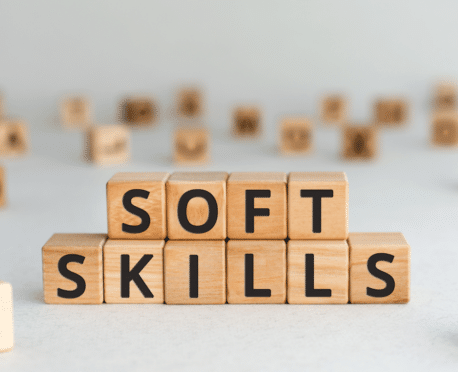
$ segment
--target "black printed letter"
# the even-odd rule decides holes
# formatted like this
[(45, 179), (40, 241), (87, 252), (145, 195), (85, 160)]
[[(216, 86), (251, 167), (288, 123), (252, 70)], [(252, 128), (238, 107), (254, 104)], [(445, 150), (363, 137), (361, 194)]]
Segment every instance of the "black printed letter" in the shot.
[(301, 190), (300, 194), (302, 198), (312, 198), (312, 204), (313, 222), (312, 229), (313, 233), (321, 233), (321, 213), (322, 207), (321, 198), (333, 198), (333, 190)]
[(245, 254), (245, 297), (271, 297), (271, 289), (254, 289), (254, 254)]
[(376, 267), (377, 262), (381, 261), (385, 261), (391, 263), (393, 262), (394, 256), (389, 254), (383, 253), (378, 253), (373, 255), (368, 259), (367, 266), (368, 270), (373, 276), (382, 280), (386, 283), (386, 287), (383, 289), (375, 289), (367, 287), (366, 292), (368, 296), (379, 298), (388, 296), (394, 292), (395, 286), (395, 282), (392, 276), (387, 273), (380, 270)]
[(271, 190), (246, 190), (245, 195), (245, 204), (246, 216), (245, 229), (246, 233), (254, 233), (254, 216), (269, 216), (271, 211), (267, 208), (254, 208), (254, 198), (271, 198)]
[(331, 297), (332, 294), (331, 289), (314, 289), (314, 254), (306, 254), (305, 257), (305, 297)]
[[(182, 195), (179, 201), (177, 210), (179, 222), (184, 229), (189, 232), (199, 234), (205, 233), (209, 231), (213, 228), (217, 221), (218, 215), (218, 208), (216, 200), (213, 195), (209, 192), (205, 190), (199, 189), (194, 189), (186, 192)], [(209, 212), (207, 220), (204, 224), (197, 226), (190, 223), (187, 217), (187, 207), (190, 200), (196, 197), (200, 197), (206, 200), (208, 207)]]
[(134, 281), (140, 291), (145, 298), (153, 298), (153, 295), (143, 280), (140, 276), (141, 271), (149, 262), (153, 257), (153, 255), (147, 254), (142, 257), (133, 268), (134, 269), (130, 270), (130, 256), (124, 253), (121, 257), (121, 298), (130, 298), (130, 282)]
[(134, 189), (126, 192), (123, 197), (123, 205), (126, 210), (131, 213), (141, 218), (142, 222), (138, 225), (134, 225), (122, 224), (122, 231), (128, 233), (136, 234), (141, 233), (145, 231), (149, 228), (150, 224), (150, 217), (148, 213), (142, 209), (133, 205), (131, 200), (135, 197), (138, 197), (148, 199), (150, 193), (148, 191), (139, 189)]
[(71, 262), (75, 262), (80, 264), (84, 264), (85, 257), (80, 255), (74, 254), (69, 254), (60, 258), (58, 265), (58, 269), (60, 274), (64, 277), (75, 282), (77, 285), (77, 289), (70, 291), (57, 288), (57, 296), (63, 298), (70, 299), (74, 299), (79, 297), (84, 294), (86, 288), (86, 284), (84, 278), (77, 274), (68, 270), (67, 265)]

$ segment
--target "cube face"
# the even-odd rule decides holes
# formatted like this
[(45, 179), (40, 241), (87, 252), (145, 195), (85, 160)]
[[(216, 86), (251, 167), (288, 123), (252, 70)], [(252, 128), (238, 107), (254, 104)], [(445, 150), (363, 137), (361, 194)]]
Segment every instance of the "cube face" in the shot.
[(7, 194), (6, 175), (4, 170), (1, 166), (0, 169), (0, 207), (2, 207), (6, 205), (7, 198)]
[(287, 301), (291, 304), (344, 304), (348, 303), (349, 263), (349, 250), (346, 240), (318, 240), (314, 241), (310, 240), (289, 240), (287, 250), (287, 266), (288, 270), (287, 279), (288, 286), (287, 291)]
[(127, 162), (130, 157), (130, 134), (129, 129), (122, 125), (114, 124), (116, 125), (106, 125), (92, 128), (87, 132), (86, 141), (86, 154), (87, 160), (91, 161), (100, 165), (106, 165), (121, 164)]
[(150, 240), (146, 241), (124, 240), (114, 240), (108, 239), (103, 249), (104, 273), (104, 294), (106, 303), (164, 303), (163, 272), (163, 266), (164, 240)]
[(86, 97), (80, 96), (75, 96), (64, 99), (61, 105), (61, 116), (62, 122), (66, 127), (71, 128), (84, 128), (88, 127), (91, 123), (91, 106), (89, 101)]
[(175, 131), (174, 140), (174, 162), (181, 164), (201, 164), (209, 162), (210, 145), (209, 132), (204, 128), (180, 128)]
[(24, 154), (28, 151), (29, 143), (27, 125), (23, 121), (19, 120), (7, 120), (1, 121), (0, 119), (0, 156), (16, 156)]
[(282, 240), (260, 240), (256, 241), (238, 240), (230, 240), (227, 244), (227, 299), (229, 304), (249, 304), (272, 303), (281, 304), (286, 302), (286, 243)]
[(312, 126), (309, 120), (298, 118), (290, 118), (282, 121), (280, 129), (280, 149), (283, 154), (301, 154), (309, 152), (312, 147)]
[(136, 97), (123, 100), (121, 104), (122, 112), (122, 120), (126, 123), (132, 125), (145, 126), (149, 125), (153, 123), (157, 120), (158, 116), (158, 108), (156, 104), (153, 99), (149, 98), (134, 98)]
[(434, 102), (436, 109), (443, 110), (448, 110), (456, 108), (457, 100), (457, 89), (455, 84), (449, 83), (442, 83), (436, 87), (435, 97)]
[(357, 159), (366, 160), (375, 158), (377, 151), (377, 132), (375, 127), (348, 126), (344, 128), (343, 135), (343, 150), (342, 155), (344, 159)]
[(106, 240), (106, 234), (54, 234), (43, 247), (42, 251), (43, 263), (43, 275), (44, 297), (46, 303), (53, 304), (101, 304), (103, 301), (103, 273), (102, 248)]
[(402, 99), (389, 99), (385, 100), (378, 100), (375, 104), (375, 115), (377, 124), (394, 125), (400, 125), (406, 122), (408, 114), (408, 105), (406, 101)]
[(404, 237), (401, 233), (350, 233), (348, 241), (350, 252), (350, 303), (407, 303), (410, 298), (410, 248)]
[(252, 239), (256, 240), (265, 239), (285, 239), (287, 236), (287, 211), (286, 174), (281, 172), (254, 172), (250, 173), (240, 172), (234, 172), (229, 177), (227, 184), (227, 221), (228, 237), (231, 239)]
[(152, 240), (165, 239), (167, 235), (166, 222), (166, 184), (169, 174), (164, 172), (153, 172), (149, 173), (117, 173), (107, 182), (107, 196), (108, 236), (112, 239), (131, 239)]
[(165, 248), (164, 265), (165, 301), (168, 304), (224, 304), (226, 301), (226, 252), (225, 241), (175, 241), (169, 240), (166, 244)]
[(167, 216), (168, 237), (173, 240), (223, 240), (227, 237), (226, 228), (226, 182), (229, 175), (225, 172), (176, 172), (169, 179), (166, 186), (167, 194)]
[(347, 104), (345, 98), (339, 95), (325, 97), (322, 101), (321, 117), (323, 122), (337, 123), (346, 121), (346, 108)]
[(348, 220), (349, 186), (345, 173), (341, 172), (291, 172), (288, 181), (288, 235), (290, 239), (306, 239), (343, 240), (348, 238)]
[(202, 115), (203, 111), (203, 99), (201, 91), (197, 89), (184, 89), (179, 92), (177, 99), (177, 109), (178, 115), (189, 118), (193, 118)]
[(261, 132), (261, 114), (259, 109), (255, 107), (240, 107), (235, 110), (234, 115), (234, 123), (233, 132), (235, 136), (244, 137), (246, 136), (251, 137), (259, 135)]
[(433, 120), (432, 137), (432, 141), (434, 145), (443, 146), (454, 146), (458, 145), (458, 114), (454, 111), (444, 111), (436, 113), (436, 114)]
[(13, 314), (13, 303), (12, 288), (10, 284), (5, 282), (0, 282), (0, 348), (0, 353), (9, 351), (13, 349), (14, 343), (14, 337)]

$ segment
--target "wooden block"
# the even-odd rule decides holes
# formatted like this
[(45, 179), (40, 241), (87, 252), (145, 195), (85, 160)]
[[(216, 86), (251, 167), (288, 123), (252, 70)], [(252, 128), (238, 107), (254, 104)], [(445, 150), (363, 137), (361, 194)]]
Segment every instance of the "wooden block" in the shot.
[(289, 304), (344, 304), (348, 303), (349, 263), (349, 250), (346, 240), (289, 240), (287, 248), (287, 300)]
[(226, 254), (225, 241), (177, 241), (169, 240), (165, 246), (164, 266), (165, 296), (165, 302), (168, 304), (222, 304), (226, 303)]
[(128, 128), (120, 124), (115, 124), (111, 125), (105, 125), (97, 127), (93, 127), (86, 132), (86, 141), (85, 154), (88, 161), (101, 165), (106, 165), (121, 164), (127, 162), (130, 158), (130, 132)]
[(457, 88), (455, 84), (450, 82), (446, 82), (439, 84), (436, 88), (434, 100), (435, 108), (439, 110), (450, 110), (456, 108), (457, 100)]
[(234, 119), (233, 132), (235, 136), (242, 137), (251, 137), (258, 136), (261, 132), (261, 117), (260, 110), (255, 107), (243, 106), (237, 108), (234, 112)]
[(402, 99), (380, 99), (375, 102), (375, 120), (377, 124), (390, 125), (401, 125), (405, 123), (407, 119), (408, 115), (408, 104), (406, 100)]
[(122, 121), (130, 125), (139, 126), (148, 126), (152, 124), (157, 121), (158, 117), (158, 106), (152, 98), (146, 97), (131, 97), (124, 99), (121, 103), (121, 115)]
[(103, 273), (102, 248), (105, 243), (107, 236), (104, 234), (54, 234), (42, 248), (43, 268), (43, 276), (44, 298), (45, 302), (51, 304), (101, 304), (103, 301)]
[(409, 302), (410, 296), (410, 247), (401, 233), (350, 233), (348, 241), (350, 252), (350, 303), (405, 303)]
[(180, 128), (175, 131), (174, 140), (174, 161), (181, 164), (200, 164), (209, 162), (210, 144), (209, 132), (204, 128), (190, 128)]
[(0, 207), (5, 206), (7, 202), (7, 191), (6, 177), (5, 170), (0, 165)]
[(226, 182), (229, 175), (225, 172), (177, 172), (172, 175), (167, 182), (166, 188), (167, 192), (167, 226), (169, 239), (176, 240), (224, 240), (226, 236)]
[(164, 303), (163, 274), (163, 266), (164, 240), (116, 240), (108, 239), (103, 248), (104, 274), (104, 291), (106, 303)]
[(285, 239), (287, 236), (287, 216), (286, 173), (278, 172), (235, 172), (230, 175), (227, 184), (227, 220), (228, 238), (233, 239)]
[(344, 159), (355, 159), (366, 160), (375, 158), (377, 154), (377, 143), (378, 137), (376, 128), (373, 126), (346, 126), (343, 130), (343, 150), (342, 155)]
[(283, 304), (286, 300), (286, 243), (282, 240), (230, 240), (227, 244), (227, 299), (229, 304), (251, 304), (272, 303)]
[(289, 118), (283, 120), (280, 127), (280, 151), (284, 154), (301, 154), (309, 152), (312, 148), (312, 124), (308, 119), (302, 118)]
[(117, 173), (109, 180), (106, 187), (107, 195), (108, 235), (110, 239), (126, 239), (159, 240), (165, 239), (167, 235), (166, 224), (166, 184), (169, 174), (164, 172), (146, 172), (144, 173)]
[(341, 240), (347, 239), (348, 235), (348, 217), (349, 185), (345, 172), (291, 172), (288, 181), (288, 237), (291, 239), (308, 239)]
[(177, 100), (177, 111), (178, 115), (189, 118), (193, 118), (202, 115), (203, 111), (203, 101), (202, 92), (198, 89), (183, 89), (178, 93)]
[(29, 144), (28, 131), (27, 126), (24, 121), (15, 119), (13, 120), (6, 120), (0, 121), (0, 156), (6, 156), (4, 157), (22, 155), (28, 151)]
[(74, 97), (69, 97), (64, 99), (61, 104), (61, 118), (62, 122), (66, 127), (71, 128), (87, 128), (91, 124), (92, 118), (92, 111), (90, 101), (86, 97), (80, 96), (76, 96)]
[(458, 114), (456, 111), (446, 110), (435, 112), (433, 121), (432, 130), (432, 144), (440, 146), (454, 146), (458, 145)]
[(9, 351), (13, 349), (14, 343), (14, 337), (13, 314), (13, 305), (12, 286), (8, 283), (0, 281), (0, 353)]
[(332, 123), (341, 123), (346, 120), (347, 112), (347, 103), (344, 97), (340, 95), (332, 95), (323, 98), (321, 106), (321, 118), (323, 122)]

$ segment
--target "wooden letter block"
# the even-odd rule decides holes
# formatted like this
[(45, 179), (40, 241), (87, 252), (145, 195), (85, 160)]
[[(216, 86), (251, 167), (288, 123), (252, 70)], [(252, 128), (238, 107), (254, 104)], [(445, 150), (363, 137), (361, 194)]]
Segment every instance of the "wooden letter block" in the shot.
[(196, 89), (184, 89), (179, 92), (177, 99), (177, 109), (178, 115), (190, 118), (199, 117), (203, 112), (203, 103), (202, 94), (200, 90)]
[(27, 152), (29, 144), (27, 125), (23, 121), (19, 120), (7, 120), (1, 121), (0, 119), (0, 156), (6, 156), (4, 157), (21, 155)]
[(255, 107), (240, 107), (235, 110), (234, 115), (234, 123), (233, 132), (235, 136), (242, 137), (253, 137), (259, 135), (261, 131), (261, 117), (260, 110)]
[(151, 98), (143, 97), (134, 97), (125, 99), (121, 103), (122, 117), (122, 121), (128, 124), (136, 126), (147, 126), (153, 123), (157, 120), (158, 116), (158, 108), (155, 102)]
[(350, 303), (408, 303), (410, 296), (410, 248), (404, 237), (401, 233), (350, 233), (348, 241), (350, 252)]
[(169, 179), (166, 186), (167, 194), (167, 215), (168, 237), (173, 240), (224, 240), (226, 237), (226, 182), (229, 174), (223, 172), (176, 172)]
[(332, 123), (341, 123), (345, 121), (346, 117), (347, 103), (344, 97), (339, 95), (334, 95), (326, 97), (322, 100), (321, 117), (323, 122)]
[(169, 240), (165, 246), (164, 266), (165, 300), (166, 304), (224, 304), (226, 301), (226, 254), (225, 241), (175, 241)]
[(290, 118), (282, 121), (280, 129), (280, 149), (283, 154), (301, 154), (309, 152), (312, 147), (312, 126), (309, 120), (298, 118)]
[(6, 179), (6, 175), (4, 170), (0, 165), (0, 207), (5, 206), (7, 202), (7, 193), (6, 188), (7, 190)]
[(166, 226), (166, 184), (169, 174), (164, 172), (153, 172), (149, 173), (117, 173), (107, 182), (107, 197), (108, 235), (110, 239), (126, 239), (159, 240), (165, 239), (167, 235)]
[(9, 351), (13, 349), (14, 343), (13, 313), (13, 303), (12, 288), (10, 284), (5, 282), (0, 282), (0, 353)]
[(101, 165), (106, 165), (121, 164), (127, 162), (130, 157), (130, 130), (123, 125), (119, 124), (112, 125), (106, 125), (89, 129), (86, 136), (86, 156), (87, 160)]
[(434, 145), (443, 146), (454, 146), (458, 145), (458, 113), (455, 111), (448, 111), (440, 111), (436, 113), (433, 120), (432, 135), (432, 141)]
[(255, 241), (241, 240), (230, 240), (227, 244), (227, 299), (229, 304), (251, 304), (270, 303), (283, 304), (286, 300), (286, 243), (282, 240), (259, 240)]
[(235, 172), (230, 175), (227, 184), (227, 207), (228, 238), (233, 239), (285, 239), (287, 236), (287, 215), (286, 174), (281, 172)]
[(54, 234), (42, 248), (44, 298), (46, 303), (51, 304), (101, 304), (103, 301), (103, 271), (102, 248), (107, 238), (105, 234)]
[(456, 108), (457, 100), (457, 89), (455, 84), (449, 82), (447, 83), (443, 83), (439, 84), (436, 88), (435, 97), (434, 101), (436, 109), (441, 110), (448, 110)]
[(61, 105), (61, 118), (62, 122), (66, 127), (71, 128), (84, 128), (88, 127), (91, 123), (91, 106), (89, 101), (86, 97), (78, 96), (76, 97), (71, 97), (64, 99)]
[(164, 303), (163, 274), (163, 262), (164, 240), (116, 240), (108, 239), (103, 249), (104, 271), (104, 290), (106, 303)]
[(287, 266), (288, 270), (287, 283), (287, 299), (289, 304), (344, 304), (348, 303), (349, 262), (349, 250), (346, 240), (289, 240), (287, 250)]
[(208, 162), (209, 158), (209, 150), (210, 146), (209, 141), (209, 132), (204, 128), (180, 128), (175, 131), (174, 142), (174, 161), (181, 164), (200, 164)]
[(375, 106), (375, 120), (377, 124), (394, 125), (400, 125), (406, 122), (408, 114), (408, 105), (406, 101), (402, 99), (383, 99), (376, 101)]
[(377, 129), (373, 126), (348, 126), (343, 129), (343, 151), (342, 156), (346, 159), (360, 159), (364, 160), (373, 159), (377, 153)]

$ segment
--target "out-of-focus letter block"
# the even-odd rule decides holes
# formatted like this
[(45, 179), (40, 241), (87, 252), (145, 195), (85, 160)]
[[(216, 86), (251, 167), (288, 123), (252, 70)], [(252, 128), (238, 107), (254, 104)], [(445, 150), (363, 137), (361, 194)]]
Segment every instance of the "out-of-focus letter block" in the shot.
[(145, 97), (131, 97), (133, 98), (128, 98), (122, 101), (121, 105), (122, 115), (122, 121), (128, 124), (138, 126), (147, 126), (153, 123), (157, 120), (158, 114), (158, 108), (153, 99)]
[(247, 304), (274, 303), (281, 304), (286, 302), (286, 243), (282, 240), (230, 240), (227, 244), (227, 295), (228, 303), (233, 304)]
[(110, 239), (127, 239), (160, 240), (165, 239), (167, 235), (166, 226), (166, 184), (169, 174), (164, 172), (152, 172), (148, 173), (117, 173), (108, 181), (107, 186), (108, 235)]
[(165, 302), (168, 304), (224, 304), (226, 301), (226, 254), (225, 241), (175, 241), (169, 240), (165, 245), (164, 267)]
[(86, 156), (87, 160), (101, 165), (121, 164), (127, 162), (130, 157), (130, 132), (128, 128), (123, 125), (117, 124), (112, 125), (106, 125), (98, 127), (94, 127), (88, 130), (86, 138)]
[(308, 239), (345, 240), (348, 236), (348, 213), (349, 187), (347, 178), (345, 172), (291, 172), (288, 181), (288, 235), (290, 239)]
[(164, 303), (163, 276), (163, 260), (164, 240), (116, 240), (108, 239), (103, 249), (105, 303)]
[(80, 96), (81, 97), (71, 97), (64, 99), (61, 105), (61, 118), (62, 122), (66, 127), (71, 128), (84, 128), (88, 127), (91, 123), (91, 107), (90, 103), (88, 99)]
[(5, 282), (0, 282), (0, 353), (9, 351), (13, 349), (14, 343), (13, 311), (13, 303), (12, 288), (10, 284)]
[(101, 304), (103, 301), (103, 273), (102, 250), (104, 244), (107, 238), (105, 234), (54, 234), (42, 248), (44, 297), (46, 303), (53, 304)]
[(436, 87), (434, 103), (436, 109), (441, 110), (448, 110), (456, 108), (457, 98), (457, 89), (455, 84), (450, 82), (448, 83), (441, 83)]
[(285, 239), (287, 236), (287, 201), (286, 188), (287, 178), (285, 173), (279, 172), (235, 172), (230, 175), (227, 184), (227, 202), (228, 238), (233, 239)]
[(180, 116), (191, 118), (196, 117), (201, 115), (203, 111), (202, 94), (200, 90), (196, 89), (183, 89), (178, 93), (177, 102), (177, 111)]
[(349, 252), (347, 242), (343, 240), (289, 240), (287, 250), (287, 266), (288, 270), (287, 283), (287, 299), (289, 304), (329, 304), (334, 303), (339, 304), (348, 303), (349, 261)]
[(321, 117), (323, 122), (330, 123), (343, 123), (346, 119), (346, 110), (347, 102), (343, 96), (336, 95), (334, 96), (330, 96), (326, 97), (322, 100)]
[(29, 143), (27, 126), (24, 121), (18, 120), (0, 120), (0, 156), (4, 157), (21, 155), (27, 152)]
[(0, 207), (5, 206), (7, 202), (7, 193), (6, 189), (7, 189), (6, 181), (6, 177), (4, 169), (0, 166)]
[(240, 107), (235, 110), (234, 115), (234, 123), (233, 132), (235, 136), (240, 137), (253, 137), (259, 135), (261, 131), (261, 117), (260, 110), (255, 107)]
[(407, 303), (410, 298), (410, 248), (404, 237), (401, 233), (350, 233), (348, 241), (350, 252), (350, 303)]
[(380, 124), (391, 125), (400, 125), (406, 122), (408, 114), (408, 105), (406, 101), (402, 99), (386, 99), (384, 100), (378, 100), (375, 104), (375, 117), (376, 123)]
[(174, 161), (180, 164), (200, 164), (208, 162), (209, 158), (210, 139), (208, 131), (204, 128), (180, 128), (175, 131), (174, 142)]
[(458, 145), (458, 116), (457, 112), (453, 111), (440, 111), (435, 114), (433, 121), (432, 134), (432, 141), (434, 145), (443, 146), (454, 146)]
[(312, 147), (312, 126), (309, 120), (300, 118), (291, 118), (289, 119), (284, 119), (281, 124), (280, 131), (280, 149), (283, 154), (301, 154), (309, 152)]
[(224, 240), (226, 237), (226, 182), (229, 174), (223, 172), (177, 172), (170, 177), (167, 183), (167, 205), (168, 237), (172, 240)]
[(377, 153), (377, 129), (373, 126), (348, 126), (343, 129), (343, 151), (342, 156), (346, 159), (359, 159), (366, 160), (374, 158)]

